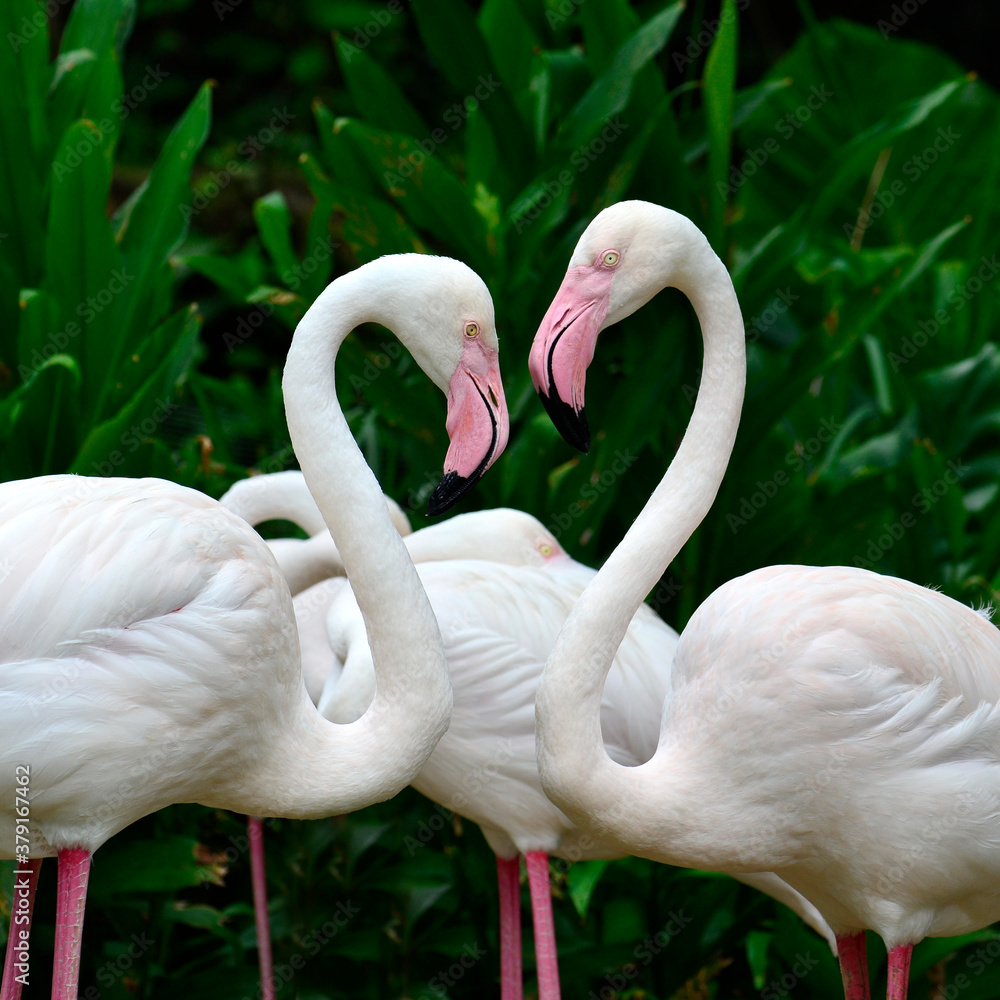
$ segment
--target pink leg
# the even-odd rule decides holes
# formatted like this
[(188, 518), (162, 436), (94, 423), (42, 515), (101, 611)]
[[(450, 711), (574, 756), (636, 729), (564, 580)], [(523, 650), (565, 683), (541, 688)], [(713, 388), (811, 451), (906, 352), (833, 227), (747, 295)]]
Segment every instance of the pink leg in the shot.
[(520, 857), (516, 856), (512, 859), (497, 858), (500, 910), (501, 980), (501, 1000), (523, 1000), (521, 932), (520, 891)]
[(528, 852), (525, 857), (532, 905), (536, 954), (536, 963), (539, 991), (537, 1000), (560, 1000), (560, 991), (557, 955), (548, 871), (548, 855), (543, 852)]
[(261, 982), (261, 1000), (274, 1000), (275, 996), (272, 953), (267, 898), (263, 833), (262, 820), (258, 817), (248, 817), (248, 833), (250, 844), (250, 854), (253, 896)]
[(887, 1000), (906, 1000), (912, 951), (912, 944), (896, 946), (888, 952), (888, 971)]
[(14, 976), (28, 977), (29, 969), (20, 967), (17, 960), (18, 946), (27, 944), (33, 912), (34, 898), (41, 866), (41, 858), (18, 863), (15, 868), (14, 894), (12, 904), (12, 915), (8, 939), (2, 982), (0, 986), (0, 1000), (20, 1000), (24, 978), (19, 982)]
[(853, 935), (842, 935), (837, 937), (837, 945), (846, 1000), (870, 1000), (870, 994), (865, 933), (863, 932)]
[(90, 852), (79, 847), (58, 851), (57, 902), (52, 1000), (77, 1000), (85, 903), (91, 860)]

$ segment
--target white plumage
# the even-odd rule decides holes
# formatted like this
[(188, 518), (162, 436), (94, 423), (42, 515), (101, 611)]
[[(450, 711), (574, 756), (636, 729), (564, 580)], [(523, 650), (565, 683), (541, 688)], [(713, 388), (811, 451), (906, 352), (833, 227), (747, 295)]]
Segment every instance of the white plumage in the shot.
[(703, 330), (705, 355), (697, 404), (676, 457), (645, 508), (573, 609), (547, 663), (537, 697), (538, 763), (544, 789), (582, 829), (618, 842), (621, 850), (673, 864), (722, 870), (770, 869), (814, 903), (837, 934), (847, 1000), (868, 997), (863, 929), (877, 930), (889, 948), (889, 1000), (905, 1000), (911, 947), (924, 936), (970, 932), (1000, 918), (1000, 636), (984, 617), (939, 593), (860, 569), (781, 566), (755, 571), (716, 590), (694, 614), (681, 636), (657, 751), (644, 766), (622, 769), (603, 751), (598, 720), (601, 685), (631, 615), (708, 510), (718, 489), (735, 439), (745, 380), (744, 330), (731, 280), (701, 233), (685, 218), (658, 206), (629, 201), (602, 212), (583, 235), (532, 347), (532, 376), (549, 409), (571, 437), (581, 440), (583, 380), (600, 329), (627, 316), (667, 284), (691, 298)]
[[(289, 591), (268, 548), (242, 519), (195, 491), (157, 480), (105, 480), (62, 475), (0, 485), (0, 545), (5, 569), (0, 591), (0, 762), (13, 786), (17, 767), (29, 768), (29, 817), (19, 816), (13, 787), (0, 808), (0, 849), (6, 857), (37, 858), (59, 853), (54, 1000), (75, 1000), (86, 881), (91, 853), (116, 832), (141, 816), (174, 802), (192, 801), (246, 813), (308, 818), (334, 815), (389, 797), (410, 781), (447, 725), (452, 696), (437, 624), (374, 480), (337, 405), (333, 377), (337, 347), (354, 326), (370, 318), (392, 327), (449, 399), (452, 440), (439, 502), (446, 505), (470, 487), (501, 451), (508, 435), (491, 300), (480, 278), (459, 262), (416, 254), (380, 259), (334, 282), (318, 298), (297, 327), (284, 373), (289, 430), (307, 479), (334, 537), (369, 624), (380, 684), (376, 705), (351, 726), (332, 725), (318, 714), (303, 683)], [(3, 989), (10, 984), (12, 933)], [(472, 398), (467, 384), (489, 387)], [(20, 834), (29, 850), (17, 853)], [(387, 283), (393, 296), (378, 296)]]
[[(544, 938), (552, 920), (547, 878), (547, 854), (574, 860), (620, 857), (627, 852), (588, 829), (580, 829), (542, 793), (535, 757), (535, 695), (544, 662), (568, 613), (597, 572), (571, 559), (539, 522), (523, 512), (500, 510), (462, 515), (432, 529), (417, 532), (405, 541), (411, 553), (450, 560), (419, 563), (416, 568), (440, 624), (454, 692), (451, 725), (412, 784), (432, 800), (479, 824), (498, 859), (503, 904), (504, 881), (520, 853), (528, 857), (538, 956), (551, 955), (551, 962), (539, 961), (540, 996), (558, 995), (554, 940)], [(678, 635), (644, 604), (637, 609), (617, 654), (601, 698), (601, 730), (608, 755), (628, 767), (648, 760), (658, 745), (662, 705), (670, 698), (671, 668)], [(318, 706), (330, 720), (349, 721), (363, 712), (375, 691), (374, 676), (361, 617), (349, 588), (339, 589), (326, 622), (332, 646), (344, 673), (332, 672)], [(813, 906), (775, 876), (765, 872), (735, 876), (789, 905), (833, 944), (832, 934)], [(520, 960), (504, 953), (501, 979), (505, 998), (520, 994)], [(515, 935), (514, 915), (505, 908), (501, 915), (502, 940)], [(460, 558), (463, 553), (482, 553), (483, 559)]]

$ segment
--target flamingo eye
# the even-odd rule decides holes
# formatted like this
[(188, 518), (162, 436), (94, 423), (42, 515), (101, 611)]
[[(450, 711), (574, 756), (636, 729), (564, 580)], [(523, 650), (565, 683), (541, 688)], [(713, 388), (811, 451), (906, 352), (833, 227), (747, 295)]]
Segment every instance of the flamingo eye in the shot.
[(602, 261), (605, 266), (610, 267), (614, 267), (620, 261), (620, 255), (617, 251), (609, 250), (603, 256)]
[(477, 337), (480, 331), (478, 324), (474, 322), (469, 322), (465, 328), (465, 336), (471, 339)]
[(553, 548), (548, 542), (540, 542), (537, 546), (539, 552), (542, 556), (547, 558), (553, 554)]

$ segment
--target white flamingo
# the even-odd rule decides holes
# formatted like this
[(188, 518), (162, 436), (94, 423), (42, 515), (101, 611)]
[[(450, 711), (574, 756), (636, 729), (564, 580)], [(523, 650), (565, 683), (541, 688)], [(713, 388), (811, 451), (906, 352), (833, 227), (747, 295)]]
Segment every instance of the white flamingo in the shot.
[[(351, 435), (334, 392), (334, 363), (341, 340), (358, 324), (374, 320), (393, 329), (434, 382), (448, 394), (449, 447), (444, 478), (431, 500), (438, 508), (459, 497), (494, 460), (507, 440), (507, 415), (499, 375), (492, 303), (481, 280), (457, 261), (404, 254), (375, 261), (329, 285), (300, 321), (285, 365), (285, 398), (292, 442), (364, 610), (379, 674), (377, 700), (363, 718), (348, 726), (332, 725), (318, 714), (302, 682), (290, 594), (266, 546), (244, 521), (200, 493), (158, 480), (109, 480), (59, 476), (0, 484), (0, 546), (6, 572), (0, 582), (0, 717), (4, 734), (0, 755), (8, 793), (0, 812), (0, 851), (25, 863), (33, 879), (44, 856), (60, 859), (53, 1000), (76, 998), (87, 877), (92, 852), (130, 822), (172, 803), (193, 801), (242, 813), (308, 818), (335, 815), (390, 797), (410, 781), (448, 724), (451, 689), (436, 620), (371, 473)], [(5, 1000), (21, 992), (10, 961), (22, 939), (12, 933), (2, 992)], [(17, 897), (30, 907), (32, 884)]]
[[(300, 471), (289, 470), (274, 473), (254, 475), (238, 481), (219, 499), (222, 504), (254, 526), (273, 519), (289, 520), (302, 528), (311, 537), (307, 539), (293, 538), (270, 539), (266, 542), (281, 569), (293, 596), (330, 577), (343, 577), (345, 573), (342, 561), (321, 513), (306, 484), (304, 477)], [(390, 497), (384, 497), (393, 522), (401, 536), (409, 535), (412, 529), (405, 513)]]
[(814, 903), (836, 933), (847, 1000), (869, 996), (863, 929), (878, 932), (889, 950), (888, 998), (905, 1000), (911, 947), (924, 937), (965, 933), (1000, 919), (1000, 636), (985, 618), (949, 598), (907, 582), (852, 568), (769, 567), (724, 584), (699, 607), (680, 639), (656, 753), (641, 767), (623, 768), (605, 753), (600, 728), (601, 690), (632, 615), (708, 510), (719, 487), (736, 436), (745, 380), (744, 328), (731, 280), (701, 232), (685, 217), (646, 202), (625, 202), (602, 212), (584, 233), (532, 346), (530, 369), (548, 410), (578, 443), (586, 440), (582, 414), (584, 379), (600, 329), (627, 316), (667, 285), (678, 288), (690, 298), (702, 327), (705, 357), (696, 407), (675, 459), (639, 517), (571, 612), (546, 665), (537, 698), (538, 763), (545, 791), (581, 829), (619, 844), (620, 850), (672, 864), (726, 871), (770, 869)]
[[(293, 537), (266, 540), (293, 596), (310, 589), (310, 597), (294, 603), (304, 683), (312, 701), (317, 701), (329, 672), (330, 648), (326, 637), (324, 617), (315, 599), (320, 595), (325, 607), (339, 587), (349, 588), (342, 560), (301, 471), (288, 470), (273, 473), (256, 474), (235, 482), (220, 499), (220, 503), (254, 526), (270, 520), (288, 520), (304, 530), (311, 537), (303, 539)], [(275, 995), (269, 914), (267, 909), (266, 864), (262, 818), (248, 815), (247, 821), (252, 890), (262, 988), (262, 1000), (273, 1000)], [(405, 512), (389, 497), (385, 497), (392, 521), (401, 536), (409, 535), (412, 530)], [(319, 662), (322, 673), (316, 678), (316, 669)]]
[[(410, 554), (418, 564), (417, 570), (440, 624), (453, 685), (454, 707), (449, 728), (412, 784), (430, 799), (478, 824), (497, 857), (500, 898), (501, 990), (502, 1000), (519, 1000), (523, 993), (520, 924), (519, 855), (525, 856), (532, 907), (540, 1000), (555, 1000), (559, 995), (558, 965), (548, 875), (549, 855), (575, 860), (620, 857), (625, 852), (587, 830), (579, 830), (542, 792), (535, 762), (534, 695), (544, 662), (570, 609), (596, 572), (569, 557), (556, 540), (536, 519), (520, 511), (500, 509), (460, 515), (405, 539)], [(629, 766), (648, 760), (657, 746), (661, 708), (668, 694), (677, 634), (643, 604), (635, 612), (604, 689), (600, 707), (602, 744), (614, 760)], [(344, 671), (333, 671), (318, 708), (329, 719), (346, 723), (362, 714), (376, 691), (376, 680), (360, 613), (348, 587), (339, 590), (326, 624), (334, 646), (326, 651), (328, 664), (335, 653)], [(773, 874), (761, 873), (736, 876), (793, 908), (833, 944), (833, 937), (815, 908)]]

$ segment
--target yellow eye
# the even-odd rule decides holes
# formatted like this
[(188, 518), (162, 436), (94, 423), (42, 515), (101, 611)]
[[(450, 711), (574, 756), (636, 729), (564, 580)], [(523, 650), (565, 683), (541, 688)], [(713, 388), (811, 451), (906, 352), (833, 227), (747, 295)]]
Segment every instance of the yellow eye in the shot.
[(618, 263), (620, 259), (620, 254), (617, 252), (612, 250), (605, 253), (603, 257), (603, 262), (605, 266), (612, 267)]
[(553, 551), (553, 547), (547, 543), (543, 542), (538, 544), (538, 550), (541, 555), (546, 558), (552, 555)]
[(471, 322), (465, 326), (465, 335), (469, 338), (474, 338), (478, 336), (480, 331), (478, 324)]

